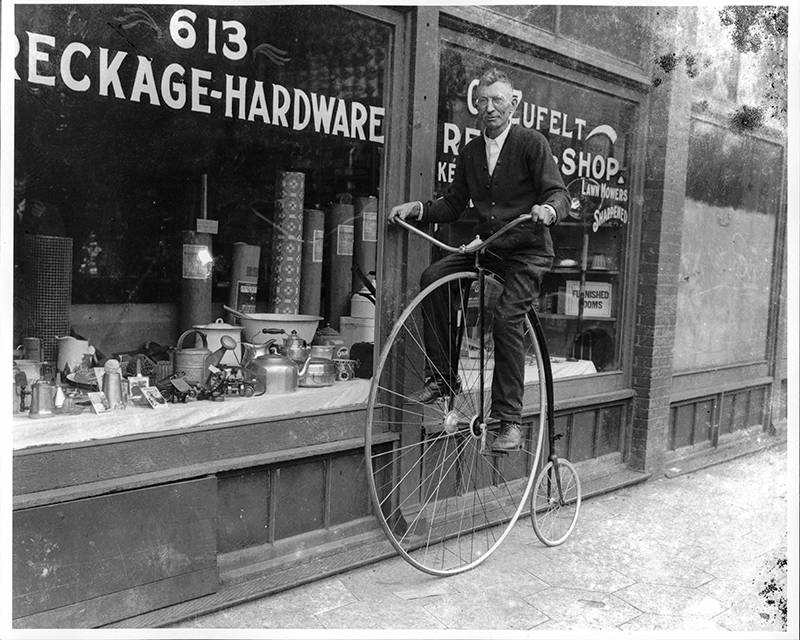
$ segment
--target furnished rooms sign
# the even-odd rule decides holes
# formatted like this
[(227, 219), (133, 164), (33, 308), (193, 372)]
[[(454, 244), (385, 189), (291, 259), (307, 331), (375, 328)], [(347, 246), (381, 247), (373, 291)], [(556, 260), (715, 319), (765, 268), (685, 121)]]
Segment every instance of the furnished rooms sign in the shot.
[[(590, 317), (611, 318), (612, 291), (613, 287), (611, 283), (587, 281), (584, 285), (583, 298), (583, 317)], [(581, 300), (580, 281), (568, 280), (566, 284), (565, 315), (578, 316)]]

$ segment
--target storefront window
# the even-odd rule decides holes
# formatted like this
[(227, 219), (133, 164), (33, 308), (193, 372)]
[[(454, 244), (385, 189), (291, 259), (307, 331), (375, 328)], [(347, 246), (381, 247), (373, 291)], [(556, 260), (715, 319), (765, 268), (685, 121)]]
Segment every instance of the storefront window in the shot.
[[(355, 12), (327, 6), (50, 5), (20, 5), (16, 9), (16, 176), (27, 178), (27, 203), (43, 202), (49, 222), (27, 230), (27, 234), (64, 236), (68, 266), (54, 265), (53, 286), (68, 290), (67, 306), (53, 310), (62, 326), (95, 343), (105, 355), (133, 350), (152, 340), (173, 344), (185, 327), (186, 304), (199, 304), (206, 323), (221, 314), (223, 305), (242, 303), (244, 311), (316, 314), (338, 329), (340, 318), (349, 315), (354, 263), (366, 274), (374, 270), (375, 229), (386, 118), (386, 83), (392, 28)], [(33, 319), (53, 296), (52, 290), (25, 290), (25, 247), (21, 239), (15, 255), (15, 342), (38, 332), (47, 340), (55, 327), (34, 326)], [(210, 248), (208, 292), (187, 297), (187, 259), (197, 259), (205, 239)], [(247, 266), (247, 287), (241, 287), (232, 271), (240, 242), (258, 250)], [(90, 324), (99, 315), (109, 318), (115, 330)], [(146, 322), (134, 322), (139, 305), (149, 305)]]
[(778, 206), (781, 188), (781, 174), (773, 169), (782, 165), (784, 155), (780, 145), (753, 137), (737, 134), (722, 126), (694, 119), (691, 128), (687, 174), (687, 188), (681, 245), (681, 264), (677, 302), (675, 370), (683, 372), (762, 361), (767, 357), (771, 288)]
[[(620, 369), (619, 331), (624, 298), (624, 273), (631, 199), (630, 173), (633, 129), (636, 118), (636, 105), (609, 95), (524, 68), (503, 63), (449, 43), (442, 44), (436, 177), (436, 188), (441, 195), (451, 180), (460, 147), (481, 132), (477, 113), (469, 99), (483, 70), (492, 65), (506, 72), (515, 84), (521, 98), (515, 116), (519, 125), (539, 130), (548, 140), (572, 199), (571, 216), (551, 230), (556, 255), (554, 268), (544, 279), (538, 307), (547, 335), (549, 350), (555, 361), (555, 374), (566, 377)], [(468, 210), (460, 222), (443, 231), (452, 243), (467, 240), (475, 223)]]

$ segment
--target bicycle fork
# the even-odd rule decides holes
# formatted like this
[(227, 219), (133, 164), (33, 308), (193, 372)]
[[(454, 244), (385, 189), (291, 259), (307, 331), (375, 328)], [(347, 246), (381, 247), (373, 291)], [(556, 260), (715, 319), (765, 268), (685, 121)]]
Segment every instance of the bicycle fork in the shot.
[[(529, 315), (540, 346), (545, 378), (544, 382), (546, 386), (546, 420), (549, 450), (548, 461), (552, 463), (552, 472), (555, 477), (555, 482), (558, 493), (558, 504), (562, 507), (565, 503), (558, 456), (555, 451), (555, 442), (564, 436), (555, 433), (554, 416), (554, 398), (552, 368), (542, 326), (537, 313), (533, 309)], [(552, 479), (548, 473), (547, 485), (548, 497), (551, 497), (552, 485)]]

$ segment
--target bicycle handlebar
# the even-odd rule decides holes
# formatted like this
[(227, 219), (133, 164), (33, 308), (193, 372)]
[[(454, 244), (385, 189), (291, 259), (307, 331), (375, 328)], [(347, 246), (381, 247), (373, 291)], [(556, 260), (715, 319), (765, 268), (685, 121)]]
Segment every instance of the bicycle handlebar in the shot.
[(527, 213), (519, 216), (505, 225), (487, 239), (483, 240), (478, 236), (469, 243), (454, 247), (440, 241), (434, 237), (402, 219), (397, 218), (396, 222), (408, 230), (418, 235), (438, 247), (446, 251), (453, 253), (471, 254), (481, 251), (499, 237), (517, 225), (532, 219), (532, 214)]

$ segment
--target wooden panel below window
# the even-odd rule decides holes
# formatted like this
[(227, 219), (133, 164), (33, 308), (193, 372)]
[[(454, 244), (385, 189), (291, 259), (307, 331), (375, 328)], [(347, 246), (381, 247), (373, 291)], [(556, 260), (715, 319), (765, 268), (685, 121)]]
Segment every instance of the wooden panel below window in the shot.
[(312, 459), (311, 461), (279, 467), (274, 473), (273, 480), (276, 484), (275, 501), (274, 539), (278, 540), (322, 528), (324, 524), (325, 484), (325, 462), (321, 459)]
[(333, 457), (330, 461), (330, 525), (333, 526), (345, 523), (371, 514), (370, 498), (368, 494), (368, 490), (363, 452)]
[(219, 477), (218, 492), (219, 497), (218, 518), (218, 551), (223, 553), (269, 542), (269, 470), (263, 467), (258, 469)]
[(610, 453), (618, 452), (620, 448), (620, 441), (622, 430), (622, 405), (605, 407), (599, 409), (598, 424), (597, 445), (595, 453), (595, 457), (599, 457)]
[[(49, 506), (20, 510), (13, 513), (13, 617), (17, 618), (125, 592), (135, 588), (198, 572), (216, 571), (216, 477), (108, 495)], [(122, 597), (94, 613), (95, 619), (86, 621), (87, 625), (96, 626), (143, 612), (153, 605), (141, 599)], [(174, 603), (216, 591), (217, 583), (206, 578), (200, 581), (186, 580), (173, 582), (180, 591), (172, 594)], [(58, 627), (58, 621), (48, 622)]]
[(699, 401), (696, 405), (694, 435), (694, 443), (707, 442), (711, 440), (714, 414), (714, 400), (709, 398), (703, 401)]
[(575, 413), (572, 418), (571, 441), (570, 455), (569, 457), (570, 461), (575, 462), (591, 459), (594, 455), (595, 426), (596, 420), (596, 410)]
[(693, 433), (695, 404), (688, 404), (680, 405), (674, 408), (672, 413), (673, 417), (672, 432), (672, 449), (678, 449), (693, 444), (692, 431)]
[(766, 390), (763, 388), (759, 388), (750, 390), (749, 407), (747, 426), (749, 427), (763, 424), (764, 406), (766, 395)]

